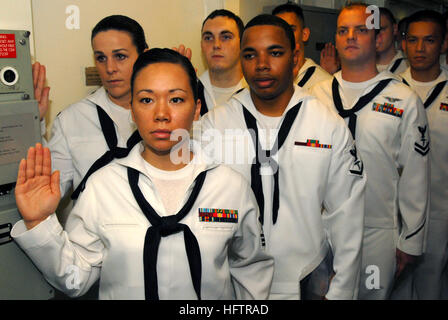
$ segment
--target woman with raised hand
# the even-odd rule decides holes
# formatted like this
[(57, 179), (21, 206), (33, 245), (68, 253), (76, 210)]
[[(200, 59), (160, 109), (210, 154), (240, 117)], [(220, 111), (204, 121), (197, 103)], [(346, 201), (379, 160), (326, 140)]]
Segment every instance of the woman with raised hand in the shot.
[(51, 152), (53, 169), (60, 171), (61, 193), (63, 197), (72, 187), (75, 192), (72, 197), (76, 199), (83, 187), (88, 175), (116, 157), (126, 156), (126, 147), (134, 145), (139, 139), (138, 135), (131, 139), (131, 135), (136, 131), (136, 125), (132, 123), (130, 113), (130, 81), (133, 65), (139, 55), (148, 48), (143, 30), (139, 23), (129, 17), (120, 15), (113, 15), (103, 18), (93, 29), (91, 35), (91, 41), (96, 68), (102, 82), (102, 86), (84, 99), (69, 106), (57, 115), (53, 123), (51, 137), (47, 145)]
[[(100, 88), (80, 101), (71, 105), (58, 114), (53, 124), (51, 138), (47, 145), (51, 152), (53, 168), (60, 171), (61, 192), (63, 197), (73, 187), (72, 199), (77, 199), (84, 186), (87, 179), (92, 173), (109, 162), (113, 159), (126, 156), (130, 148), (140, 140), (130, 116), (130, 80), (133, 66), (139, 54), (148, 49), (144, 31), (138, 22), (126, 16), (120, 15), (114, 15), (103, 18), (92, 30), (91, 41), (96, 68), (102, 83)], [(43, 98), (48, 98), (48, 88), (36, 86), (39, 82), (35, 80), (36, 94), (40, 96), (38, 88), (41, 88)], [(191, 59), (191, 50), (181, 45), (176, 50)], [(35, 77), (43, 73), (32, 72)]]
[(195, 144), (190, 142), (188, 133), (200, 113), (195, 70), (187, 58), (170, 49), (152, 49), (141, 54), (135, 64), (131, 82), (132, 105), (131, 114), (143, 141), (134, 146), (127, 157), (116, 160), (92, 174), (70, 215), (64, 231), (53, 213), (60, 199), (58, 170), (51, 174), (50, 152), (39, 144), (29, 150), (27, 160), (21, 160), (15, 193), (18, 208), (23, 218), (14, 227), (11, 234), (42, 272), (51, 284), (71, 296), (82, 295), (99, 278), (101, 299), (267, 299), (273, 273), (273, 259), (264, 252), (257, 204), (250, 187), (244, 178), (229, 168), (211, 163)]

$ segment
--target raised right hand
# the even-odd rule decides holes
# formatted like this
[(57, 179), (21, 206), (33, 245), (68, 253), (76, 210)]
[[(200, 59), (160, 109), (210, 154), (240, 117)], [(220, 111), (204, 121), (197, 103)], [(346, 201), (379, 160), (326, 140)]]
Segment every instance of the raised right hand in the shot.
[(56, 171), (51, 175), (51, 156), (48, 148), (43, 148), (41, 144), (37, 143), (35, 147), (30, 147), (27, 155), (27, 159), (22, 159), (19, 166), (17, 181), (15, 191), (15, 195), (17, 207), (23, 218), (25, 225), (29, 230), (44, 220), (50, 215), (55, 212), (60, 200), (59, 171)]
[(176, 51), (180, 54), (184, 56), (190, 60), (191, 62), (192, 55), (192, 51), (191, 49), (186, 47), (182, 44), (180, 44), (179, 47), (173, 47), (172, 50)]
[(340, 61), (339, 61), (335, 47), (332, 43), (326, 43), (324, 49), (322, 49), (320, 56), (320, 66), (330, 74), (333, 74), (337, 72), (340, 68)]

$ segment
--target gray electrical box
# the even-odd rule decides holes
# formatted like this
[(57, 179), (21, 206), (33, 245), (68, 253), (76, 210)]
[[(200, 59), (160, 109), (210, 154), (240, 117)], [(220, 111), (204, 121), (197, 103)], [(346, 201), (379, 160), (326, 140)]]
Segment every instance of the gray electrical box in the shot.
[(30, 260), (10, 237), (10, 231), (12, 227), (21, 217), (15, 205), (14, 189), (19, 163), (21, 159), (26, 157), (28, 148), (41, 140), (38, 103), (34, 98), (34, 94), (29, 39), (30, 32), (19, 30), (0, 30), (0, 300), (11, 299), (48, 299), (54, 297), (54, 290), (46, 281)]

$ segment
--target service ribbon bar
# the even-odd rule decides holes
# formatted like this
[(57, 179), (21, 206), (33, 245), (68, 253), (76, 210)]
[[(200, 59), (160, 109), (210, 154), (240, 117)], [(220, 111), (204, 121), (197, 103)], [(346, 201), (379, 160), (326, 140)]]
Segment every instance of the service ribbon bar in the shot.
[(238, 210), (226, 209), (201, 208), (199, 208), (199, 220), (202, 222), (224, 222), (237, 223), (238, 221)]
[(403, 114), (403, 109), (399, 109), (393, 106), (395, 105), (387, 103), (382, 104), (374, 103), (373, 104), (372, 110), (378, 112), (384, 113), (397, 117), (401, 118)]
[(444, 111), (448, 111), (448, 104), (442, 103), (441, 102), (440, 109), (440, 110)]
[(332, 147), (332, 145), (328, 144), (321, 144), (320, 145), (319, 140), (307, 139), (307, 142), (301, 142), (297, 141), (296, 140), (295, 145), (300, 146), (312, 147), (317, 148), (331, 149)]

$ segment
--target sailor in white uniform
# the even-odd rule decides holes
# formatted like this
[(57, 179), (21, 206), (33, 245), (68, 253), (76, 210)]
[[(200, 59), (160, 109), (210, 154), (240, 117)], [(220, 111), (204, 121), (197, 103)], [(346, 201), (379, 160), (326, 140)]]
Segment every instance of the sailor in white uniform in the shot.
[[(365, 176), (349, 131), (340, 118), (303, 89), (293, 84), (293, 70), (297, 58), (294, 52), (295, 41), (290, 27), (283, 19), (270, 15), (259, 15), (247, 24), (242, 39), (242, 63), (244, 75), (250, 87), (235, 95), (227, 105), (215, 109), (202, 117), (203, 144), (208, 152), (244, 175), (251, 184), (260, 207), (267, 252), (275, 257), (275, 271), (269, 299), (306, 299), (318, 296), (330, 299), (356, 299), (358, 285), (363, 221)], [(333, 263), (335, 274), (331, 284), (327, 283), (333, 270), (326, 270), (327, 263), (323, 263), (329, 249), (321, 213), (323, 205), (326, 209), (329, 235), (335, 255)], [(326, 274), (326, 283), (314, 283), (313, 271)]]
[(427, 223), (429, 180), (429, 132), (427, 119), (421, 101), (414, 92), (401, 82), (399, 77), (387, 71), (377, 73), (375, 62), (375, 43), (378, 39), (374, 31), (365, 26), (368, 16), (365, 5), (358, 4), (345, 7), (339, 15), (336, 39), (336, 46), (341, 58), (342, 70), (335, 74), (333, 80), (322, 82), (310, 90), (323, 102), (344, 118), (354, 138), (368, 177), (366, 187), (366, 205), (363, 248), (363, 259), (359, 295), (359, 299), (388, 299), (395, 279), (400, 275), (407, 265), (411, 264), (423, 253), (425, 228)]
[(431, 180), (430, 211), (428, 224), (426, 250), (421, 260), (416, 267), (413, 280), (414, 290), (413, 299), (448, 299), (448, 271), (447, 267), (448, 255), (448, 149), (447, 143), (448, 137), (448, 71), (440, 67), (439, 59), (440, 53), (448, 46), (445, 38), (446, 30), (445, 23), (440, 13), (428, 10), (418, 12), (409, 18), (408, 30), (404, 43), (404, 47), (410, 62), (410, 67), (401, 75), (405, 81), (419, 96), (423, 102), (428, 119), (431, 148), (429, 154), (431, 170)]
[(136, 21), (128, 17), (120, 15), (112, 15), (103, 19), (93, 28), (91, 38), (96, 67), (103, 85), (93, 93), (80, 101), (69, 106), (59, 113), (53, 123), (51, 137), (46, 146), (51, 150), (53, 169), (61, 172), (61, 191), (63, 197), (73, 188), (72, 199), (77, 199), (91, 173), (108, 163), (113, 159), (126, 156), (129, 151), (140, 139), (134, 123), (132, 122), (130, 110), (130, 79), (132, 72), (132, 67), (139, 54), (148, 48), (145, 38), (144, 30)]
[(286, 21), (291, 27), (294, 33), (296, 44), (296, 50), (298, 50), (298, 63), (294, 70), (295, 74), (294, 83), (305, 89), (310, 89), (315, 83), (332, 78), (330, 74), (317, 64), (310, 58), (305, 58), (305, 47), (304, 43), (307, 42), (310, 36), (310, 29), (305, 26), (305, 21), (302, 8), (296, 4), (292, 3), (287, 3), (278, 6), (273, 9), (272, 14)]
[(201, 45), (202, 53), (206, 61), (207, 69), (199, 78), (199, 96), (202, 105), (201, 110), (201, 116), (211, 110), (216, 106), (224, 104), (234, 93), (242, 89), (247, 85), (242, 74), (239, 56), (240, 50), (240, 39), (244, 26), (242, 20), (232, 12), (224, 9), (212, 11), (203, 22), (201, 33)]
[[(140, 55), (134, 66), (132, 116), (144, 141), (133, 148), (127, 157), (116, 160), (92, 174), (67, 221), (66, 231), (62, 228), (53, 212), (59, 199), (59, 171), (52, 173), (49, 150), (38, 145), (30, 149), (27, 160), (21, 161), (16, 191), (17, 205), (23, 217), (14, 227), (11, 234), (53, 285), (71, 296), (82, 295), (96, 280), (100, 279), (99, 299), (265, 299), (268, 295), (273, 273), (273, 260), (263, 249), (257, 204), (249, 185), (244, 178), (229, 168), (211, 163), (196, 148), (190, 149), (188, 139), (171, 139), (178, 129), (182, 132), (190, 130), (194, 119), (199, 117), (200, 107), (195, 91), (197, 87), (195, 71), (188, 59), (169, 49), (152, 49)], [(76, 285), (66, 285), (75, 271)]]
[(377, 70), (380, 72), (386, 70), (398, 75), (405, 71), (408, 66), (408, 62), (402, 51), (396, 49), (396, 43), (398, 32), (398, 25), (392, 12), (388, 9), (384, 7), (380, 7), (380, 27), (381, 41), (377, 48)]
[[(92, 45), (96, 67), (99, 73), (103, 86), (82, 100), (69, 106), (59, 113), (53, 123), (51, 137), (46, 146), (51, 150), (53, 167), (54, 170), (59, 170), (61, 174), (61, 191), (63, 197), (72, 187), (76, 190), (93, 164), (108, 151), (111, 158), (117, 154), (116, 150), (126, 148), (126, 142), (136, 130), (130, 115), (130, 77), (132, 73), (132, 66), (139, 54), (143, 52), (147, 47), (143, 30), (137, 22), (125, 16), (116, 15), (103, 18), (92, 30)], [(74, 198), (79, 195), (78, 189)], [(139, 139), (134, 139), (134, 144)]]

